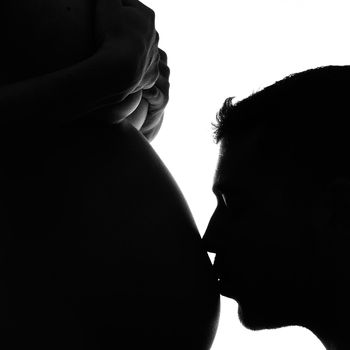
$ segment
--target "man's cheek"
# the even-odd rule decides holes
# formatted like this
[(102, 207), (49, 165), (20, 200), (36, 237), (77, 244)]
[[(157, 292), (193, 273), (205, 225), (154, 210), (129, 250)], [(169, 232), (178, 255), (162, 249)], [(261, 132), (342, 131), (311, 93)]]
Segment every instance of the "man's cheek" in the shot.
[(241, 277), (248, 276), (251, 278), (262, 280), (269, 277), (269, 275), (278, 272), (277, 276), (283, 275), (283, 269), (292, 270), (295, 253), (292, 242), (285, 242), (282, 229), (272, 218), (261, 216), (249, 217), (247, 214), (246, 217), (235, 224), (230, 226), (232, 233), (221, 246), (221, 250), (225, 261), (236, 275)]

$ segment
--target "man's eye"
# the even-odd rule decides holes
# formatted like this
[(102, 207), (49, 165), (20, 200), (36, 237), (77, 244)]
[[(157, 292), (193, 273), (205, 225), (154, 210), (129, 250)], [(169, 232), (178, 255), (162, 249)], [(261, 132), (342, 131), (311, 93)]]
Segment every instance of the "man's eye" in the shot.
[(221, 194), (222, 199), (226, 207), (228, 207), (228, 199), (226, 195), (225, 194)]
[(222, 202), (225, 206), (227, 208), (231, 210), (242, 212), (246, 207), (247, 206), (242, 203), (242, 200), (232, 196), (232, 195), (221, 193), (221, 198)]

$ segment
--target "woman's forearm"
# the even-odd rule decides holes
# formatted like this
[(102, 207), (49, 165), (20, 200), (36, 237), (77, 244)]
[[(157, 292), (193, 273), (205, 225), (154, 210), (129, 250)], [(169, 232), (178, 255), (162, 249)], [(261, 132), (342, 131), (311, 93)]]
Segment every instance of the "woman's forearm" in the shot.
[(61, 124), (68, 124), (97, 109), (110, 105), (115, 105), (122, 101), (133, 92), (137, 83), (132, 71), (124, 70), (128, 65), (122, 61), (126, 58), (121, 57), (119, 62), (113, 62), (105, 57), (109, 52), (97, 51), (94, 55), (79, 63), (70, 67), (38, 77), (0, 87), (0, 125)]

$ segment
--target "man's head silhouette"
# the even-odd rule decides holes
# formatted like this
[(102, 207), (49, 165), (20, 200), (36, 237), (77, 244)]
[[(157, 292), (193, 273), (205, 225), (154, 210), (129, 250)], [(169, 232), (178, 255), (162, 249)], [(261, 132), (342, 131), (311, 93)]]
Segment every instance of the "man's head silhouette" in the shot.
[(348, 254), (350, 239), (350, 165), (348, 158), (350, 149), (349, 124), (349, 99), (348, 92), (350, 67), (330, 66), (306, 71), (290, 76), (233, 105), (228, 98), (217, 116), (216, 141), (220, 143), (220, 154), (213, 187), (218, 203), (204, 237), (204, 241), (209, 251), (216, 253), (215, 264), (223, 295), (233, 298), (238, 302), (240, 319), (245, 326), (251, 329), (272, 328), (291, 325), (299, 325), (309, 328), (328, 346), (344, 344), (345, 321), (349, 312), (348, 297), (349, 263)]

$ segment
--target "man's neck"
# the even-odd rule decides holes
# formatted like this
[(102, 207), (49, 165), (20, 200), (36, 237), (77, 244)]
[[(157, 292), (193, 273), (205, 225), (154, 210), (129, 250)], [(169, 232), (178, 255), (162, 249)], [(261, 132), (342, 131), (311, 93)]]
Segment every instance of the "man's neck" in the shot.
[(326, 322), (322, 325), (319, 324), (308, 327), (320, 340), (327, 350), (348, 350), (350, 347), (350, 343), (348, 334), (348, 330), (344, 329), (346, 328), (345, 322), (341, 323), (333, 318), (328, 318), (328, 322)]

